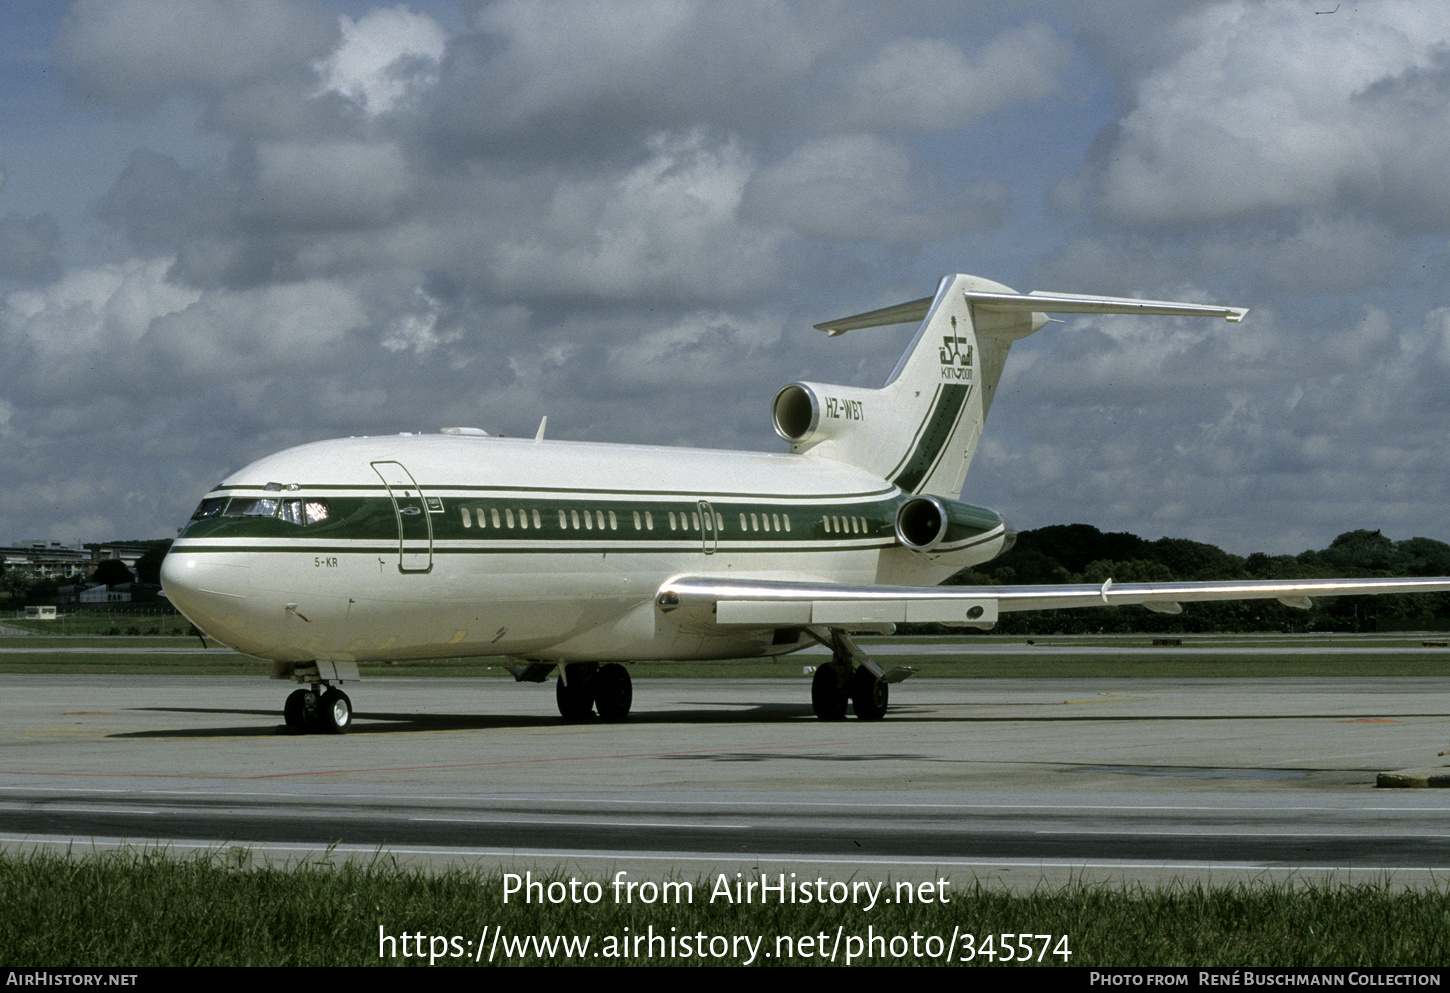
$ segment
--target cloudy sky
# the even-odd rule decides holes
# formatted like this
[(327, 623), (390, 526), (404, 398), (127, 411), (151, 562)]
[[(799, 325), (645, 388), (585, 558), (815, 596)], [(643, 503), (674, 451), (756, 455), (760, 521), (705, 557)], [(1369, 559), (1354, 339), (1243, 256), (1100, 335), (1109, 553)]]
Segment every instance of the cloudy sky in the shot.
[(771, 0), (334, 3), (284, 0), (85, 0), (13, 5), (0, 31), (0, 540), (167, 537), (222, 475), (274, 450), (323, 437), (469, 426), (530, 435), (546, 413), (551, 437), (783, 451), (768, 422), (774, 389), (797, 378), (880, 386), (911, 329), (879, 329), (827, 340), (810, 324), (931, 293), (944, 272), (972, 272), (1019, 288), (1208, 300), (1253, 308), (1246, 322), (1091, 317), (1050, 326), (1016, 347), (964, 495), (1028, 527), (1070, 522), (1213, 542), (1233, 551), (1301, 552), (1357, 527), (1450, 540), (1445, 511), (1450, 480), (1450, 6), (1417, 0), (1163, 3), (1153, 0), (844, 3)]

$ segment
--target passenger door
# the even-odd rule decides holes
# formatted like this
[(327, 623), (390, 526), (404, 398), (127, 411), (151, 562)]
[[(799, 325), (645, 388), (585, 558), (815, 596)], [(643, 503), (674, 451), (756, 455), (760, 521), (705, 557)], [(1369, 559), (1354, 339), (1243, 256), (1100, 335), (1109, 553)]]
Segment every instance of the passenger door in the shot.
[(399, 571), (405, 573), (425, 573), (431, 571), (433, 537), (431, 519), (423, 492), (406, 468), (397, 461), (379, 461), (370, 463), (387, 488), (394, 507), (399, 537)]

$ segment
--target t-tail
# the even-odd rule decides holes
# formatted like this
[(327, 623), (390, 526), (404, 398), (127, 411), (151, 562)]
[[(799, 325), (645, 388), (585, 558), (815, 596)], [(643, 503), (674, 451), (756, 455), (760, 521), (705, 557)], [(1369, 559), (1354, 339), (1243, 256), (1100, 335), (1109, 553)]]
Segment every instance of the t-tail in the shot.
[(797, 452), (856, 465), (888, 480), (906, 493), (958, 498), (1012, 343), (1037, 331), (1048, 322), (1048, 313), (1104, 313), (1183, 316), (1218, 316), (1237, 323), (1247, 311), (1243, 308), (1114, 297), (1036, 292), (1023, 295), (991, 280), (960, 274), (943, 277), (935, 296), (816, 325), (833, 337), (853, 330), (921, 321), (919, 329), (884, 387), (874, 389), (796, 381), (780, 390), (772, 404), (775, 429)]

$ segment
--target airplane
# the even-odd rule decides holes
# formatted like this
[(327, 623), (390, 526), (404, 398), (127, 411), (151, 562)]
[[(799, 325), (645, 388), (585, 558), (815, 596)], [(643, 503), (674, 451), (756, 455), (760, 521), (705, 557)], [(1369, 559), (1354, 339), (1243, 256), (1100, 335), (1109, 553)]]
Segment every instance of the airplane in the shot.
[(557, 668), (556, 704), (565, 720), (623, 720), (632, 706), (629, 661), (770, 657), (822, 644), (832, 653), (811, 680), (812, 711), (822, 720), (879, 720), (887, 711), (891, 685), (912, 674), (909, 668), (884, 669), (857, 646), (853, 634), (893, 632), (898, 624), (927, 622), (990, 629), (1004, 611), (1126, 604), (1176, 614), (1184, 601), (1267, 598), (1307, 609), (1313, 596), (1450, 591), (1450, 578), (1113, 584), (1006, 587), (937, 586), (950, 576), (1008, 551), (1016, 532), (1000, 513), (961, 501), (961, 490), (1012, 344), (1044, 327), (1051, 312), (1244, 318), (1245, 308), (1062, 293), (1020, 293), (983, 277), (944, 276), (934, 296), (815, 326), (830, 335), (919, 321), (917, 332), (884, 386), (875, 389), (802, 381), (781, 387), (771, 405), (773, 425), (790, 452), (758, 453), (549, 440), (495, 437), (478, 428), (321, 441), (282, 451), (235, 472), (206, 494), (164, 559), (160, 577), (167, 597), (200, 631), (238, 651), (273, 661), (272, 677), (299, 684), (284, 702), (284, 722), (294, 731), (344, 732), (353, 721), (352, 703), (342, 686), (358, 679), (359, 662), (506, 656), (516, 680), (542, 682)]

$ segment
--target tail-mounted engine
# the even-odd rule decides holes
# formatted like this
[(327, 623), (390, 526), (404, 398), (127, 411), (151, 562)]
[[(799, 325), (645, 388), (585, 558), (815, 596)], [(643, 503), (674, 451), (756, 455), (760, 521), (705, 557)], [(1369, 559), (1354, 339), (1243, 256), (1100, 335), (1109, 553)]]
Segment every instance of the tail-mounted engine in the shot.
[(793, 451), (799, 451), (829, 439), (843, 439), (865, 426), (874, 399), (881, 391), (828, 384), (797, 382), (784, 387), (777, 393), (772, 406), (773, 425), (777, 433), (792, 444)]
[(948, 534), (949, 512), (941, 499), (928, 496), (918, 496), (907, 500), (898, 508), (895, 525), (897, 540), (904, 546), (916, 552), (929, 552), (938, 547)]
[(945, 562), (959, 562), (963, 566), (987, 561), (1009, 550), (1015, 541), (1016, 532), (1006, 520), (992, 510), (934, 496), (911, 496), (898, 506), (895, 523), (896, 538), (903, 548)]

